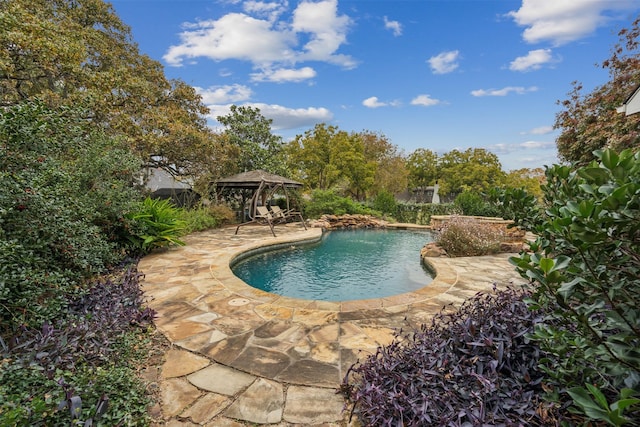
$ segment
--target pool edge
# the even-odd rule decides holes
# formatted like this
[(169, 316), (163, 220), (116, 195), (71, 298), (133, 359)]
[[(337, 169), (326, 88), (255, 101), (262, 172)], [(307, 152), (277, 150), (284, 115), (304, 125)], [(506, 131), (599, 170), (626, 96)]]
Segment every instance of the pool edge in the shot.
[[(380, 309), (393, 309), (433, 299), (451, 290), (458, 281), (458, 276), (455, 270), (443, 259), (433, 258), (421, 260), (434, 272), (433, 280), (423, 287), (413, 291), (380, 298), (363, 299), (335, 302), (331, 301), (311, 300), (283, 296), (267, 292), (253, 287), (236, 276), (232, 270), (233, 265), (250, 256), (263, 252), (284, 248), (293, 244), (311, 244), (316, 243), (322, 239), (324, 233), (323, 229), (311, 229), (303, 232), (279, 238), (275, 241), (265, 240), (237, 247), (234, 251), (229, 254), (227, 261), (222, 263), (227, 267), (223, 278), (211, 271), (212, 275), (229, 291), (254, 300), (287, 309), (331, 311), (346, 313), (363, 310)], [(307, 237), (308, 231), (318, 230), (319, 234)], [(428, 229), (422, 226), (415, 228)]]

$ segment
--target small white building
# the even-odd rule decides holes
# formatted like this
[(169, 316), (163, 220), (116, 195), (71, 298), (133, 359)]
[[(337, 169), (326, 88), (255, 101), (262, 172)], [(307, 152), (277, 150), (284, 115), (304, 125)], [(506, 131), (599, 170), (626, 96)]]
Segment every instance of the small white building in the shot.
[(634, 91), (627, 99), (622, 106), (619, 107), (615, 110), (619, 113), (623, 113), (627, 116), (640, 112), (640, 84)]

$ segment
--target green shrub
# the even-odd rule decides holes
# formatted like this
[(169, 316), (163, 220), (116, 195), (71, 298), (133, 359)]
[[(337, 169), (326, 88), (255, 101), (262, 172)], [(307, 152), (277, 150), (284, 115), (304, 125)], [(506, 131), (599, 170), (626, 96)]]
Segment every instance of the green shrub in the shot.
[[(296, 211), (302, 212), (305, 202), (300, 190), (296, 189), (288, 189), (286, 197), (279, 197), (272, 199), (280, 208), (284, 210), (289, 209)], [(287, 198), (288, 200), (288, 206), (287, 203)]]
[(459, 213), (453, 204), (446, 203), (438, 204), (397, 203), (394, 217), (398, 222), (425, 225), (429, 225), (432, 215), (449, 215)]
[(139, 281), (142, 276), (134, 266), (128, 265), (112, 271), (108, 277), (89, 284), (85, 292), (69, 299), (65, 315), (50, 319), (38, 328), (21, 327), (7, 341), (9, 345), (0, 347), (0, 426), (84, 425), (81, 421), (86, 421), (88, 425), (146, 425), (147, 416), (145, 407), (148, 400), (143, 387), (133, 368), (143, 356), (146, 348), (144, 340), (145, 328), (152, 323), (154, 312), (145, 306)]
[(176, 207), (169, 199), (154, 199), (147, 197), (140, 205), (137, 210), (126, 215), (131, 220), (130, 239), (134, 247), (142, 253), (148, 253), (154, 249), (172, 245), (185, 245), (179, 238), (184, 232), (186, 225), (184, 221), (180, 219), (180, 209)]
[(78, 111), (66, 109), (52, 111), (39, 102), (29, 102), (0, 111), (0, 236), (0, 312), (2, 330), (22, 323), (39, 324), (64, 308), (64, 298), (80, 290), (82, 281), (93, 275), (104, 271), (123, 257), (126, 241), (124, 214), (139, 196), (133, 187), (133, 176), (141, 162), (117, 141), (107, 138), (101, 133), (88, 130)]
[(476, 216), (493, 217), (500, 216), (501, 212), (499, 208), (486, 197), (475, 192), (468, 191), (464, 191), (457, 196), (454, 201), (454, 205), (457, 211), (461, 212), (462, 215), (471, 216)]
[(383, 214), (389, 214), (394, 215), (397, 210), (397, 203), (395, 198), (393, 194), (387, 191), (382, 190), (378, 193), (373, 202), (373, 209), (377, 210)]
[(446, 251), (449, 256), (478, 256), (496, 253), (500, 252), (500, 244), (504, 235), (497, 229), (475, 221), (471, 218), (452, 216), (449, 220), (444, 223), (441, 229), (437, 231), (436, 239), (436, 243)]
[(214, 205), (212, 206), (201, 206), (191, 209), (183, 209), (179, 211), (179, 219), (186, 225), (182, 233), (185, 234), (217, 228), (226, 223), (232, 222), (235, 218), (235, 214), (227, 205)]
[(640, 152), (623, 151), (619, 154), (608, 150), (594, 152), (598, 159), (587, 166), (579, 167), (556, 165), (546, 170), (547, 184), (543, 186), (545, 211), (523, 212), (519, 215), (538, 237), (530, 251), (512, 260), (522, 275), (536, 283), (532, 307), (552, 307), (554, 313), (531, 335), (549, 355), (542, 365), (549, 378), (549, 389), (556, 390), (555, 396), (568, 390), (577, 405), (573, 409), (593, 419), (605, 420), (614, 426), (624, 422), (620, 409), (627, 410), (626, 421), (640, 421), (640, 404), (631, 397), (640, 391), (640, 199)]
[(522, 188), (504, 187), (506, 188), (495, 188), (491, 190), (490, 195), (491, 200), (499, 210), (499, 216), (505, 219), (512, 220), (520, 227), (524, 229), (531, 230), (540, 222), (540, 216), (542, 213), (542, 207), (538, 202), (537, 198)]
[(347, 197), (342, 197), (332, 190), (315, 190), (312, 194), (310, 200), (304, 205), (304, 216), (311, 218), (317, 218), (324, 214), (342, 215), (347, 214), (373, 214), (373, 211), (365, 206), (355, 202), (351, 199)]

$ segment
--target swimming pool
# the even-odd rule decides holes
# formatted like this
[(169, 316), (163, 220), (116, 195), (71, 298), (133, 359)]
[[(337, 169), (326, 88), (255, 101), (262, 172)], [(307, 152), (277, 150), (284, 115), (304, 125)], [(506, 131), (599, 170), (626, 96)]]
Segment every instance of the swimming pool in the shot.
[(296, 298), (327, 301), (344, 301), (384, 297), (412, 291), (424, 287), (432, 281), (433, 275), (421, 262), (420, 249), (427, 243), (433, 241), (431, 233), (422, 231), (388, 230), (342, 230), (325, 233), (320, 242), (270, 251), (264, 251), (241, 259), (231, 267), (235, 275), (251, 286), (275, 294)]

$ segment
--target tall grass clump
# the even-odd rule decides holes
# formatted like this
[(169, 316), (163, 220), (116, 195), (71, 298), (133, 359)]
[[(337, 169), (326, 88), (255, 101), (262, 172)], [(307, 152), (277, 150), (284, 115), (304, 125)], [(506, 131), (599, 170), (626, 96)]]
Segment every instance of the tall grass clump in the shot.
[(453, 215), (449, 218), (436, 233), (436, 243), (442, 248), (451, 256), (478, 256), (496, 253), (500, 252), (500, 245), (503, 238), (503, 233), (498, 229), (474, 220), (473, 218), (467, 218)]
[(131, 221), (130, 235), (129, 238), (134, 249), (142, 254), (148, 253), (155, 249), (172, 245), (176, 245), (183, 246), (185, 243), (178, 238), (185, 233), (186, 223), (179, 218), (181, 209), (176, 207), (170, 199), (153, 199), (148, 197), (137, 206), (135, 210), (125, 216)]

